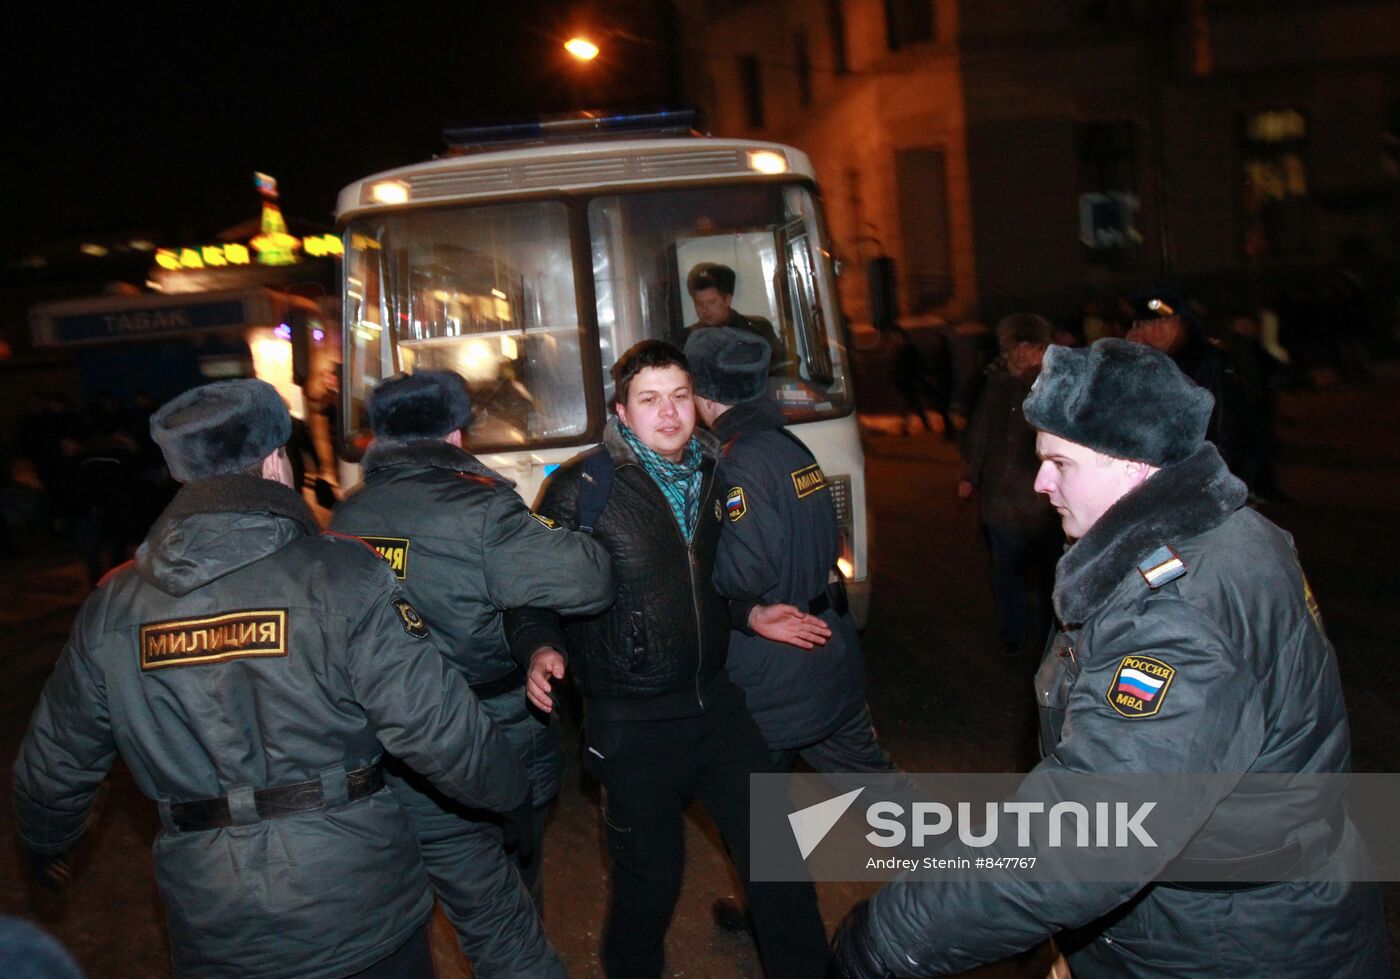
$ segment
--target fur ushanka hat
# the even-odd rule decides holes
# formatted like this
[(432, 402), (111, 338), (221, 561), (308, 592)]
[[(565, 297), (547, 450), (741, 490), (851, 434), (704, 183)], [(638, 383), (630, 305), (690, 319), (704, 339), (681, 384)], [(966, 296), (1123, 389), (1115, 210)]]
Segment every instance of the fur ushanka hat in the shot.
[(1214, 403), (1212, 395), (1187, 378), (1167, 355), (1143, 344), (1106, 337), (1087, 348), (1048, 347), (1040, 374), (1022, 408), (1031, 426), (1117, 458), (1134, 460), (1161, 467), (1182, 461), (1202, 446)]
[(287, 443), (291, 433), (290, 414), (274, 386), (257, 379), (237, 379), (211, 383), (193, 389), (169, 401), (150, 417), (150, 434), (163, 453), (172, 477), (181, 482), (189, 482), (246, 469)]
[(735, 405), (758, 398), (765, 393), (771, 356), (771, 348), (768, 342), (759, 336), (746, 330), (729, 327), (697, 327), (687, 336), (684, 352), (688, 362), (695, 394), (726, 405)]
[(385, 379), (374, 389), (369, 402), (369, 412), (372, 431), (376, 437), (403, 440), (435, 439), (444, 437), (468, 424), (473, 416), (470, 399), (462, 378), (454, 372), (437, 370), (420, 370), (410, 374), (397, 374)]

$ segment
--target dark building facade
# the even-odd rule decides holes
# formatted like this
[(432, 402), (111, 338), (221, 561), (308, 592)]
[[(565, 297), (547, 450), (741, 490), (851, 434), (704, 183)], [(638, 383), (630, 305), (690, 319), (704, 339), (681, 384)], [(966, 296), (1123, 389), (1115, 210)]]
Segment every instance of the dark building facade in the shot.
[[(833, 231), (849, 260), (877, 250), (894, 257), (900, 272), (899, 307), (904, 320), (993, 318), (1016, 308), (1063, 314), (1092, 299), (1102, 306), (1146, 284), (1170, 279), (1209, 304), (1278, 303), (1282, 293), (1325, 290), (1328, 277), (1352, 269), (1378, 283), (1393, 281), (1400, 209), (1400, 3), (1390, 0), (983, 0), (753, 0), (746, 2), (679, 1), (689, 89), (714, 131), (790, 142), (809, 152), (822, 175)], [(855, 320), (868, 308), (860, 276), (848, 276), (842, 293)]]

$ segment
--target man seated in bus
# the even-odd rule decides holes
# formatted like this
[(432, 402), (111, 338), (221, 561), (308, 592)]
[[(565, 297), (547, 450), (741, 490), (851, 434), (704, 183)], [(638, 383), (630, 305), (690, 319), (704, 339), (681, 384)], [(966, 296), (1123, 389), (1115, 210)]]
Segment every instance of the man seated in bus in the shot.
[(693, 267), (687, 275), (687, 288), (699, 320), (687, 327), (686, 334), (703, 327), (729, 327), (744, 330), (760, 337), (768, 343), (772, 351), (770, 373), (778, 371), (786, 357), (784, 345), (770, 321), (760, 316), (747, 316), (733, 309), (732, 304), (736, 281), (736, 273), (732, 268), (718, 263), (700, 263)]

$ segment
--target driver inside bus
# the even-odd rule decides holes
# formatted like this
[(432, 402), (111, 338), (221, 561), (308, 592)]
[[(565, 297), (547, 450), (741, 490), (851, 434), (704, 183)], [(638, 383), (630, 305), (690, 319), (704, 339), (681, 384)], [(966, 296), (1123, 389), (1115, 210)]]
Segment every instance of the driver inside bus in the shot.
[(697, 329), (708, 327), (729, 327), (747, 331), (765, 340), (771, 348), (770, 374), (779, 372), (785, 357), (784, 346), (770, 321), (762, 317), (744, 315), (731, 307), (736, 284), (736, 273), (732, 268), (718, 263), (700, 263), (693, 267), (687, 276), (687, 288), (699, 320), (686, 328), (686, 335)]

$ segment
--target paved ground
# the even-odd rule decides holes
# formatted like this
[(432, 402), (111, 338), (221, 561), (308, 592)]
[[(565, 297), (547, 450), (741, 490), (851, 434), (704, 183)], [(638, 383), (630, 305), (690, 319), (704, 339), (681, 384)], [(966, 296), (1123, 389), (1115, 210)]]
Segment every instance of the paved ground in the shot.
[[(956, 460), (948, 444), (933, 436), (871, 435), (868, 458), (875, 536), (875, 600), (865, 640), (873, 708), (885, 745), (909, 771), (1020, 771), (1033, 760), (1033, 717), (1029, 692), (1032, 663), (1005, 658), (994, 650), (986, 551), (978, 535), (974, 507), (955, 499)], [(1393, 653), (1400, 617), (1392, 568), (1400, 551), (1400, 406), (1400, 373), (1391, 371), (1375, 388), (1289, 396), (1284, 404), (1286, 453), (1283, 482), (1293, 501), (1267, 513), (1295, 535), (1338, 650), (1352, 714), (1355, 767), (1362, 771), (1394, 771), (1400, 758), (1400, 676)], [(0, 903), (2, 913), (38, 916), (70, 947), (93, 978), (169, 976), (161, 913), (153, 886), (148, 844), (159, 827), (152, 806), (137, 794), (123, 769), (114, 771), (97, 824), (78, 856), (80, 879), (61, 901), (35, 906), (22, 882), (8, 801), (12, 755), (84, 592), (81, 571), (61, 547), (46, 544), (28, 557), (0, 562), (0, 665)], [(597, 949), (607, 886), (594, 794), (573, 765), (550, 830), (546, 858), (546, 925), (574, 977), (598, 976)], [(704, 816), (696, 814), (689, 825), (687, 878), (668, 945), (672, 976), (725, 978), (760, 975), (750, 941), (715, 931), (707, 911), (716, 894), (733, 893), (734, 881)], [(822, 912), (831, 928), (868, 885), (820, 885)], [(981, 979), (1044, 976), (1047, 958), (1043, 951), (978, 972)], [(1392, 936), (1400, 935), (1400, 893), (1389, 891)], [(444, 948), (442, 976), (468, 974)]]

